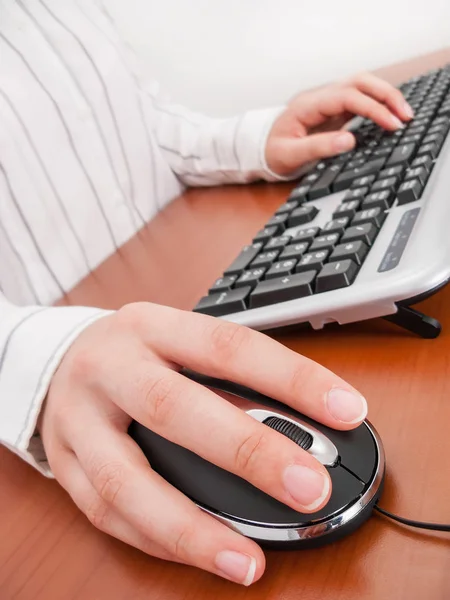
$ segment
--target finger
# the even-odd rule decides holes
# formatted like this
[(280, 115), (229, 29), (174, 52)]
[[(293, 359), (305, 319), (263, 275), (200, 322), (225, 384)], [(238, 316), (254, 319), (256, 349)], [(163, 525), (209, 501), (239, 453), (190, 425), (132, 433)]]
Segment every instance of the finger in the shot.
[(271, 166), (276, 172), (292, 172), (308, 162), (330, 157), (349, 151), (354, 148), (356, 141), (353, 133), (342, 131), (331, 132), (315, 133), (302, 138), (280, 138), (277, 143), (277, 148), (276, 155), (280, 166), (279, 168), (276, 163)]
[(367, 404), (364, 398), (351, 386), (332, 372), (311, 360), (296, 353), (263, 334), (221, 319), (195, 313), (180, 311), (157, 305), (143, 304), (130, 308), (117, 317), (123, 320), (123, 325), (127, 330), (130, 326), (138, 333), (147, 345), (169, 361), (207, 375), (236, 382), (247, 386), (287, 404), (317, 420), (337, 429), (351, 429), (361, 422), (367, 414)]
[[(236, 533), (204, 512), (149, 468), (147, 461), (137, 446), (127, 434), (118, 432), (105, 426), (92, 415), (89, 435), (97, 441), (95, 451), (86, 442), (85, 436), (73, 437), (73, 448), (90, 482), (101, 500), (100, 517), (94, 517), (94, 522), (103, 522), (101, 511), (105, 505), (119, 514), (137, 531), (170, 554), (174, 559), (200, 568), (245, 585), (252, 583), (262, 576), (265, 566), (264, 552), (252, 541)], [(95, 515), (97, 509), (91, 509), (91, 514)]]
[[(327, 471), (315, 458), (286, 437), (274, 431), (210, 390), (174, 371), (141, 361), (130, 368), (129, 377), (121, 382), (105, 383), (105, 391), (122, 410), (153, 431), (175, 443), (192, 451), (220, 467), (237, 475), (284, 503), (301, 512), (312, 512), (323, 506), (329, 499), (331, 484)], [(209, 432), (204, 436), (198, 432)]]
[(385, 103), (400, 119), (410, 121), (414, 115), (413, 111), (401, 92), (389, 83), (378, 77), (370, 73), (365, 73), (358, 76), (351, 82), (358, 90), (380, 102)]
[(159, 545), (153, 542), (118, 513), (111, 509), (99, 496), (83, 470), (76, 456), (68, 450), (66, 456), (60, 462), (59, 468), (53, 468), (53, 472), (59, 483), (69, 494), (78, 507), (96, 528), (140, 550), (149, 555), (162, 559), (185, 564), (182, 560), (177, 558)]
[(343, 112), (347, 112), (370, 119), (385, 129), (390, 130), (396, 130), (402, 127), (403, 125), (399, 118), (392, 113), (387, 107), (365, 94), (354, 88), (348, 87), (339, 88), (335, 93), (324, 96), (319, 105), (318, 109), (324, 117), (331, 117), (339, 114)]

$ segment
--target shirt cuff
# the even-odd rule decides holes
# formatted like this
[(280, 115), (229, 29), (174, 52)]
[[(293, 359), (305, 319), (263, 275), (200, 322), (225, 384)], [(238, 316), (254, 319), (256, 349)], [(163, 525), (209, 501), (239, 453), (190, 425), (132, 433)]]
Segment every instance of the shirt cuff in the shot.
[(17, 309), (12, 319), (8, 320), (8, 331), (1, 331), (4, 342), (0, 352), (0, 442), (6, 446), (46, 476), (52, 476), (40, 438), (36, 433), (36, 425), (41, 408), (53, 376), (67, 350), (81, 332), (96, 320), (111, 313), (97, 308), (81, 307), (64, 307), (56, 308), (34, 307), (29, 309)]
[(271, 170), (266, 161), (266, 149), (268, 137), (275, 121), (286, 110), (285, 105), (276, 107), (253, 110), (246, 113), (243, 117), (236, 143), (236, 148), (243, 173), (249, 173), (270, 182), (285, 181), (291, 181), (298, 178), (298, 171), (287, 176), (280, 175)]

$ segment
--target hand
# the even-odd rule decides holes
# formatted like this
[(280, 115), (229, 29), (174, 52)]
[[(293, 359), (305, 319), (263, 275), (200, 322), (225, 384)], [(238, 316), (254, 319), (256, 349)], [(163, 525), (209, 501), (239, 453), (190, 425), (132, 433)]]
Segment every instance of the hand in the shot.
[(266, 148), (266, 162), (271, 170), (280, 175), (288, 175), (293, 173), (306, 163), (350, 151), (355, 145), (355, 138), (351, 133), (342, 131), (343, 125), (356, 115), (368, 118), (387, 130), (394, 131), (402, 126), (402, 121), (408, 121), (413, 118), (413, 111), (404, 98), (401, 92), (385, 81), (371, 74), (366, 73), (345, 82), (327, 86), (312, 92), (302, 93), (289, 103), (288, 108), (276, 119), (268, 138)]
[(231, 380), (265, 393), (334, 428), (351, 430), (366, 417), (367, 405), (363, 397), (345, 382), (326, 369), (284, 347), (263, 334), (208, 316), (143, 303), (128, 306), (95, 322), (80, 335), (66, 354), (52, 380), (39, 426), (45, 449), (54, 475), (93, 524), (103, 531), (154, 556), (196, 566), (247, 586), (261, 577), (265, 566), (264, 554), (256, 543), (236, 533), (207, 514), (153, 471), (139, 448), (126, 433), (132, 418), (161, 435), (195, 452), (206, 459), (242, 477), (282, 502), (299, 511), (311, 513), (329, 500), (331, 484), (327, 472), (321, 464), (287, 438), (257, 421), (212, 392), (176, 372), (183, 366), (210, 376)]

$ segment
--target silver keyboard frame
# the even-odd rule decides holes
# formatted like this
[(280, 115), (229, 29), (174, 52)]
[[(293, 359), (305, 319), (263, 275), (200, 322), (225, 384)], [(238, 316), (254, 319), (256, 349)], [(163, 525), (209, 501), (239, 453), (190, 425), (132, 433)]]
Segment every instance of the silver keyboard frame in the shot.
[[(429, 293), (443, 285), (450, 279), (450, 136), (449, 132), (425, 188), (420, 200), (389, 209), (387, 217), (354, 282), (348, 287), (297, 299), (226, 315), (219, 317), (258, 330), (267, 330), (308, 322), (316, 331), (333, 322), (343, 324), (391, 315), (398, 312), (397, 304)], [(392, 270), (384, 272), (377, 271), (404, 213), (416, 207), (421, 208), (399, 264)], [(346, 191), (342, 191), (308, 203), (321, 210), (314, 220), (307, 224), (286, 230), (285, 234), (294, 235), (297, 230), (317, 226), (321, 227), (332, 218), (333, 211), (341, 203)]]

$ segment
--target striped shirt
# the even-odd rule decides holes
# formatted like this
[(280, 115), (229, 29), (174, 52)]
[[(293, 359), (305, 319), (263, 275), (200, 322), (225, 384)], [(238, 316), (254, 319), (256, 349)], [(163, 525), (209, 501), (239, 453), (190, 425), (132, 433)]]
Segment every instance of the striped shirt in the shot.
[(212, 119), (173, 104), (151, 80), (128, 47), (119, 38), (111, 16), (98, 0), (0, 0), (0, 441), (44, 472), (50, 473), (38, 439), (34, 435), (37, 418), (53, 374), (68, 347), (85, 327), (108, 312), (86, 307), (50, 308), (51, 304), (99, 265), (187, 186), (248, 182), (259, 178), (274, 179), (263, 158), (268, 131), (283, 107), (251, 111), (233, 118)]

